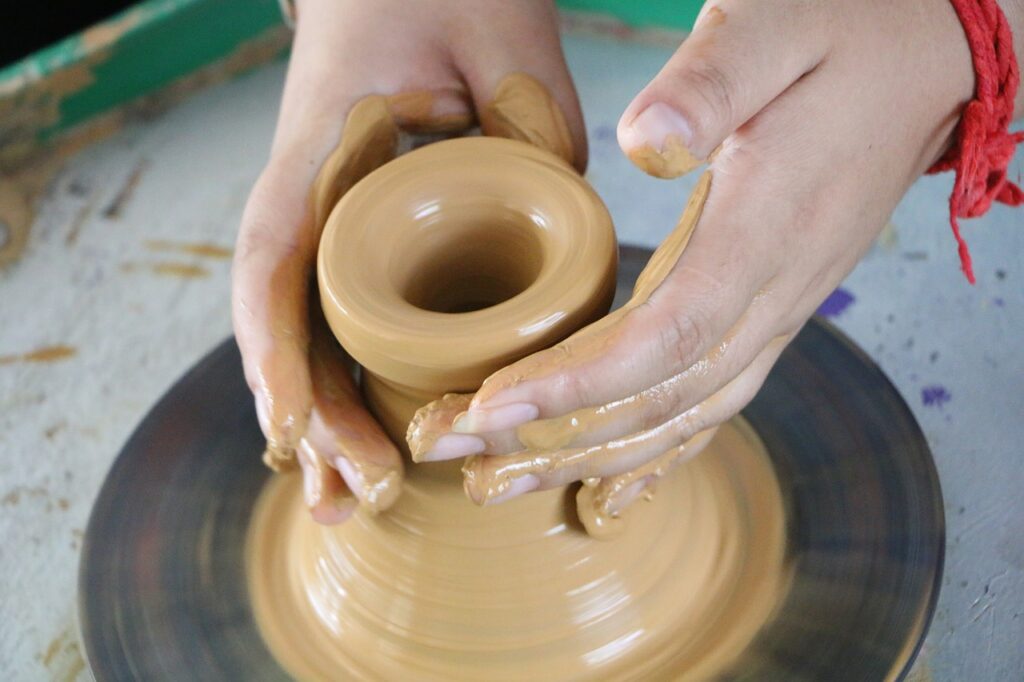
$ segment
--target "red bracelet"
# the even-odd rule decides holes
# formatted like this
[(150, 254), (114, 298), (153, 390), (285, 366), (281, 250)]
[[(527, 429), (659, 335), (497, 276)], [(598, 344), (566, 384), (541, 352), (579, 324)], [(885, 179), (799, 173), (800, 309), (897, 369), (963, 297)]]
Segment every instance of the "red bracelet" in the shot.
[(1024, 205), (1024, 191), (1008, 179), (1007, 170), (1017, 144), (1024, 141), (1024, 132), (1010, 133), (1008, 128), (1012, 118), (1015, 98), (1020, 78), (1009, 25), (996, 0), (951, 0), (963, 27), (971, 51), (976, 80), (975, 96), (966, 106), (956, 132), (956, 142), (947, 154), (929, 169), (927, 173), (937, 173), (952, 169), (956, 172), (954, 186), (949, 202), (951, 227), (957, 243), (962, 270), (971, 284), (975, 283), (971, 257), (967, 246), (960, 233), (958, 217), (968, 218), (980, 216), (987, 212), (994, 200), (1012, 206)]

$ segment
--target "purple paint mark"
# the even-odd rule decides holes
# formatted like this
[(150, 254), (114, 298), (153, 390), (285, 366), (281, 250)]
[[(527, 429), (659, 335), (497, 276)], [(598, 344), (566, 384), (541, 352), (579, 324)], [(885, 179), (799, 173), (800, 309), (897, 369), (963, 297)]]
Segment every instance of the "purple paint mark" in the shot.
[(994, 297), (993, 300), (994, 305), (1001, 308), (1005, 306), (1005, 300), (1001, 297)]
[(856, 299), (852, 293), (840, 287), (833, 291), (822, 303), (817, 310), (817, 314), (827, 318), (832, 318), (841, 315), (848, 307), (854, 303)]
[(616, 128), (608, 125), (598, 125), (592, 131), (592, 136), (595, 142), (606, 142), (616, 140)]
[(942, 408), (947, 403), (951, 400), (952, 396), (944, 386), (940, 385), (922, 387), (921, 395), (923, 403), (926, 406)]

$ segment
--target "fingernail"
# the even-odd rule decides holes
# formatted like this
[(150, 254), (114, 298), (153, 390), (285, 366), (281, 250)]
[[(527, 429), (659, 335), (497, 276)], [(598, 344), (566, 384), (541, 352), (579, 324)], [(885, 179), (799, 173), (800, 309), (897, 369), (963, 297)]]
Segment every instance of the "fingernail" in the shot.
[(363, 483), (362, 478), (348, 460), (344, 457), (337, 457), (334, 461), (335, 465), (352, 494), (359, 498), (364, 497)]
[(645, 477), (634, 482), (608, 501), (607, 506), (609, 513), (616, 516), (630, 506), (640, 497), (644, 494), (648, 486), (652, 481), (652, 477)]
[(440, 436), (428, 451), (419, 455), (416, 461), (427, 462), (433, 462), (454, 459), (481, 453), (486, 447), (485, 442), (477, 436), (458, 433), (450, 433)]
[(266, 397), (262, 392), (258, 392), (254, 395), (255, 401), (255, 405), (258, 422), (264, 435), (269, 437), (271, 424), (270, 426), (269, 410)]
[(322, 525), (336, 525), (342, 523), (351, 517), (358, 504), (357, 499), (350, 495), (338, 495), (332, 499), (316, 506), (310, 509), (311, 515), (315, 522)]
[(367, 462), (356, 465), (344, 455), (335, 459), (335, 465), (349, 489), (366, 511), (373, 515), (390, 508), (399, 495), (402, 477), (401, 472), (391, 468)]
[(461, 413), (454, 420), (452, 428), (454, 432), (463, 434), (492, 432), (512, 428), (533, 420), (537, 419), (539, 415), (539, 408), (535, 405), (528, 403), (513, 403), (490, 409), (478, 408)]
[(690, 149), (693, 139), (693, 129), (681, 114), (666, 104), (654, 103), (641, 112), (622, 132), (621, 143), (632, 162), (646, 172), (661, 178), (674, 178), (686, 173), (703, 163)]
[(304, 501), (307, 507), (311, 510), (315, 508), (320, 502), (320, 496), (319, 481), (311, 470), (309, 465), (304, 457), (298, 457), (298, 461), (301, 469)]
[(539, 487), (540, 481), (535, 475), (529, 474), (512, 479), (502, 491), (496, 495), (484, 499), (483, 504), (485, 505), (499, 504), (524, 494), (535, 490)]
[(676, 110), (664, 103), (657, 102), (650, 105), (639, 114), (629, 126), (642, 144), (647, 144), (660, 151), (664, 150), (666, 141), (670, 137), (676, 137), (683, 145), (688, 146), (692, 143), (693, 132), (691, 127), (684, 117)]

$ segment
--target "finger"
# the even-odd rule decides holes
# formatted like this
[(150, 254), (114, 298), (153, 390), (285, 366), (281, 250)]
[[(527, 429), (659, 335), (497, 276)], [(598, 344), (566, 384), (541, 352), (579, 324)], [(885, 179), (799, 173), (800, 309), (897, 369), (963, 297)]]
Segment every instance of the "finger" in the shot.
[(639, 168), (654, 176), (672, 178), (692, 170), (728, 137), (793, 83), (821, 63), (828, 50), (828, 34), (823, 23), (824, 13), (805, 3), (782, 9), (776, 3), (752, 3), (739, 0), (723, 0), (706, 5), (691, 34), (653, 80), (636, 97), (626, 109), (618, 124), (618, 137), (621, 148)]
[(315, 234), (317, 241), (331, 211), (340, 199), (353, 185), (372, 171), (394, 158), (398, 139), (398, 128), (391, 114), (387, 98), (379, 95), (371, 95), (360, 100), (353, 105), (346, 119), (340, 142), (325, 160), (313, 184), (312, 195)]
[(330, 465), (324, 457), (304, 438), (297, 449), (297, 457), (303, 479), (303, 490), (305, 503), (315, 521), (325, 525), (339, 524), (347, 520), (356, 509), (358, 502), (343, 481), (338, 471)]
[(479, 111), (482, 132), (487, 135), (524, 141), (552, 152), (573, 165), (578, 155), (567, 123), (560, 107), (540, 81), (524, 73), (508, 74), (500, 81), (491, 98)]
[[(588, 407), (594, 407), (627, 398), (686, 370), (717, 346), (747, 308), (767, 275), (758, 257), (752, 257), (737, 235), (750, 231), (733, 224), (727, 230), (703, 233), (698, 229), (684, 254), (672, 265), (670, 274), (658, 284), (659, 276), (642, 273), (637, 290), (640, 297), (654, 287), (646, 302), (631, 301), (623, 313), (615, 313), (550, 349), (544, 350), (499, 371), (485, 382), (471, 404), (471, 410), (453, 426), (456, 432), (473, 433), (494, 430), (495, 421), (512, 427), (505, 413), (533, 404), (541, 418), (550, 418)], [(684, 233), (700, 216), (700, 203), (690, 205), (677, 229)], [(719, 223), (730, 210), (715, 201), (712, 193), (709, 216)], [(661, 268), (672, 262), (657, 251), (651, 263)], [(675, 242), (686, 243), (671, 236), (665, 243), (675, 249)]]
[(309, 373), (307, 365), (308, 327), (306, 303), (314, 247), (306, 216), (305, 193), (290, 184), (287, 166), (267, 167), (255, 186), (243, 216), (232, 272), (232, 306), (235, 334), (242, 356), (246, 380), (255, 397), (262, 428), (268, 442), (264, 460), (276, 470), (294, 460), (295, 448), (305, 431), (311, 406)]
[(303, 173), (290, 158), (273, 162), (260, 178), (247, 205), (240, 230), (233, 271), (233, 309), (236, 334), (249, 384), (267, 417), (268, 450), (274, 460), (287, 460), (307, 428), (311, 402), (311, 386), (307, 357), (309, 338), (308, 308), (309, 282), (322, 225), (329, 208), (353, 183), (392, 156), (397, 133), (383, 97), (369, 97), (352, 106), (337, 149), (325, 161), (315, 181), (312, 193), (312, 216), (307, 208), (304, 184), (295, 182), (294, 173)]
[(414, 461), (435, 461), (459, 458), (475, 454), (498, 455), (515, 454), (522, 450), (549, 451), (595, 445), (652, 428), (714, 394), (754, 360), (768, 342), (785, 344), (793, 337), (788, 333), (773, 341), (763, 337), (776, 321), (774, 310), (760, 305), (757, 301), (731, 332), (706, 356), (684, 371), (635, 395), (595, 408), (583, 408), (558, 417), (528, 421), (514, 429), (506, 429), (477, 436), (450, 432), (454, 420), (458, 419), (470, 401), (471, 395), (452, 396), (420, 409), (410, 429), (410, 442)]
[(713, 396), (656, 427), (623, 439), (585, 448), (573, 448), (551, 452), (527, 452), (506, 457), (472, 456), (463, 468), (465, 493), (477, 504), (490, 504), (504, 501), (527, 492), (561, 486), (573, 481), (620, 475), (643, 466), (660, 455), (680, 445), (700, 432), (718, 425), (738, 413), (756, 394), (785, 344), (781, 342), (769, 345), (748, 368)]
[(462, 87), (450, 87), (408, 91), (387, 96), (389, 110), (399, 128), (406, 132), (420, 134), (458, 133), (467, 131), (477, 123), (470, 100)]
[(355, 495), (362, 506), (373, 514), (391, 507), (401, 490), (403, 468), (400, 453), (364, 405), (343, 352), (331, 336), (325, 321), (319, 318), (310, 355), (314, 407), (305, 441), (326, 461), (339, 471), (347, 486)]
[[(452, 41), (454, 58), (472, 92), (483, 133), (526, 141), (557, 154), (582, 172), (587, 162), (586, 134), (578, 98), (561, 49), (557, 14), (552, 4), (545, 12), (520, 12), (510, 3), (496, 3), (495, 12), (502, 12), (501, 21), (483, 27), (471, 20), (458, 28), (460, 40)], [(530, 36), (528, 43), (524, 43), (523, 36)]]
[(679, 464), (699, 454), (711, 441), (717, 431), (717, 427), (700, 432), (684, 443), (659, 456), (642, 466), (624, 474), (602, 479), (590, 485), (583, 485), (576, 494), (577, 515), (589, 535), (596, 538), (611, 538), (623, 530), (622, 511), (640, 499), (650, 499), (659, 480)]
[(460, 458), (480, 453), (495, 454), (506, 454), (523, 450), (522, 445), (513, 429), (476, 435), (451, 433), (452, 422), (467, 409), (473, 394), (448, 394), (419, 409), (411, 421), (407, 434), (407, 441), (414, 462), (440, 461)]

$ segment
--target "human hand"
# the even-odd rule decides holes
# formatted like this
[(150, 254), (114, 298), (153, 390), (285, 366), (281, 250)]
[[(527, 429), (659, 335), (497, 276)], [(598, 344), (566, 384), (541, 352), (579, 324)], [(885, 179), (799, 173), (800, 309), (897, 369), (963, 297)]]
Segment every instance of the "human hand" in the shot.
[(415, 3), (302, 0), (298, 7), (297, 30), (271, 156), (251, 194), (243, 216), (233, 270), (233, 321), (248, 383), (255, 396), (258, 418), (269, 445), (263, 459), (274, 468), (286, 468), (297, 460), (302, 469), (306, 502), (317, 522), (334, 524), (347, 518), (359, 503), (374, 512), (389, 507), (399, 494), (402, 472), (400, 454), (362, 403), (347, 358), (325, 325), (311, 281), (319, 238), (328, 214), (343, 194), (361, 178), (395, 156), (403, 133), (455, 134), (479, 123), (483, 133), (521, 139), (548, 148), (582, 169), (587, 158), (579, 106), (562, 57), (553, 6), (549, 0), (532, 0), (511, 6), (498, 0), (478, 0), (456, 4), (430, 0)]
[(617, 135), (624, 151), (651, 174), (673, 178), (712, 157), (677, 229), (651, 260), (629, 305), (553, 347), (519, 361), (491, 376), (461, 414), (420, 415), (423, 433), (435, 428), (417, 457), (428, 461), (472, 455), (464, 467), (467, 493), (479, 503), (501, 502), (521, 494), (585, 480), (577, 501), (585, 524), (616, 515), (675, 463), (700, 451), (717, 425), (733, 416), (753, 397), (786, 344), (864, 254), (907, 189), (948, 147), (959, 113), (974, 91), (971, 58), (957, 16), (947, 0), (784, 2), (760, 3), (724, 0), (705, 7), (691, 36), (623, 114)]

